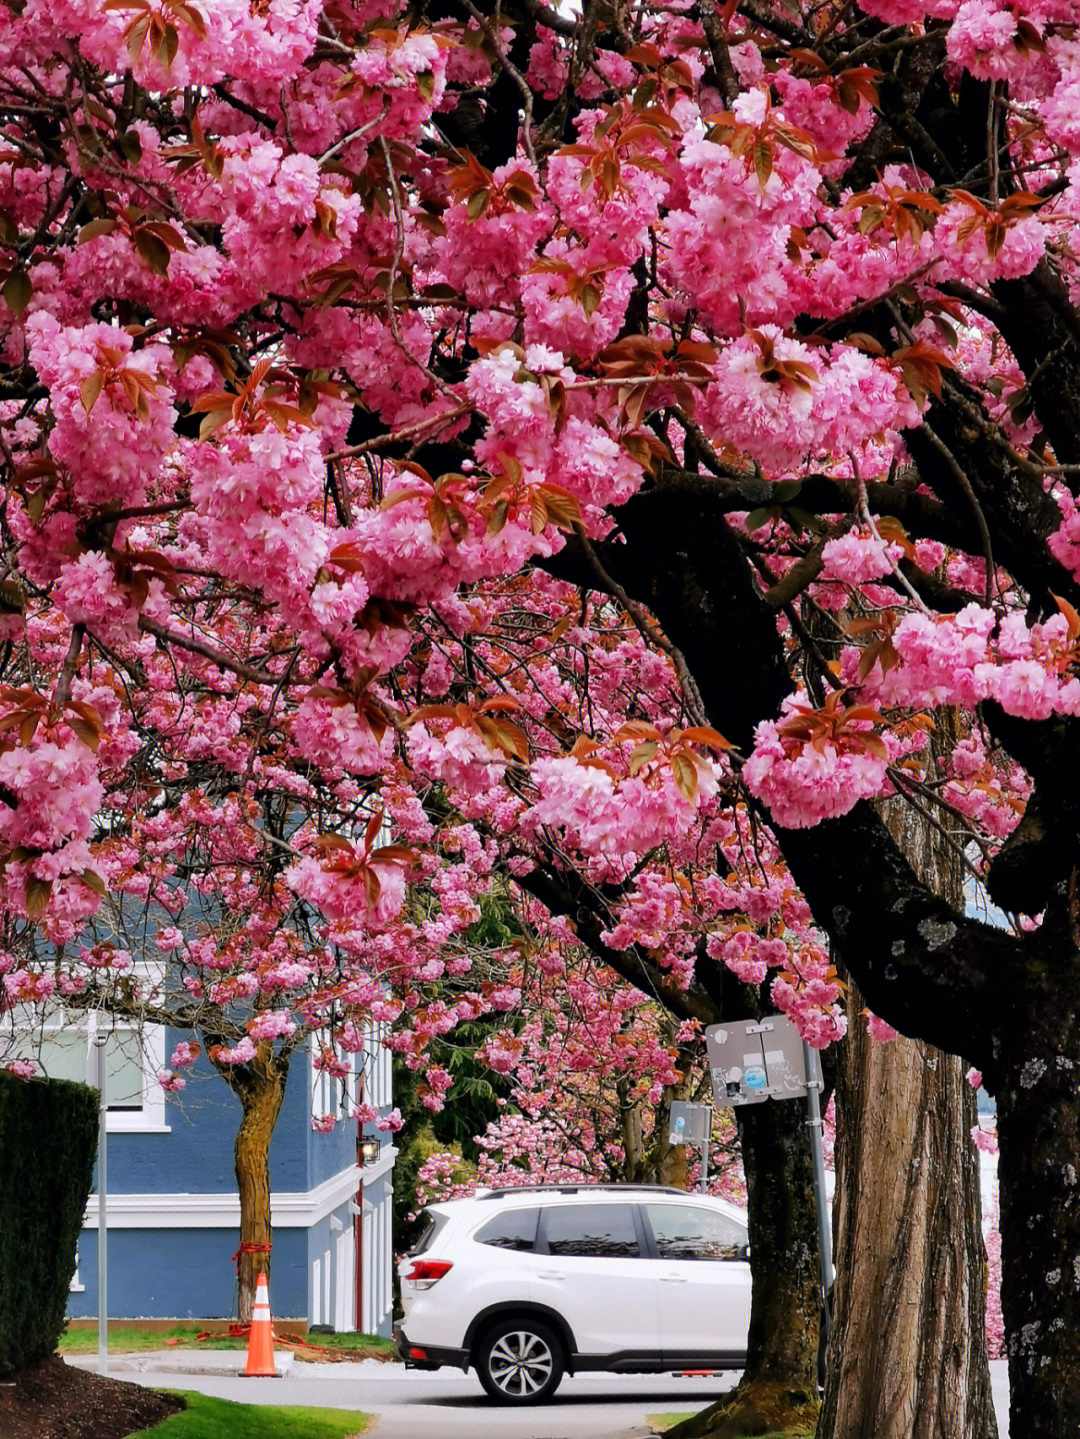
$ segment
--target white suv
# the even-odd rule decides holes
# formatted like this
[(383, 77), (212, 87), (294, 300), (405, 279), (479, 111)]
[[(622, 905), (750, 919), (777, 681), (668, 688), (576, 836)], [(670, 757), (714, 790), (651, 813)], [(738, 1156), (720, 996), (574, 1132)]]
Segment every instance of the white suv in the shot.
[(741, 1368), (745, 1361), (751, 1289), (745, 1212), (721, 1200), (673, 1189), (647, 1186), (558, 1185), (498, 1190), (427, 1207), (420, 1239), (399, 1267), (404, 1318), (394, 1327), (398, 1352), (410, 1368), (473, 1367), (489, 1396), (502, 1403), (525, 1404), (549, 1400), (566, 1371), (658, 1372), (692, 1367)]

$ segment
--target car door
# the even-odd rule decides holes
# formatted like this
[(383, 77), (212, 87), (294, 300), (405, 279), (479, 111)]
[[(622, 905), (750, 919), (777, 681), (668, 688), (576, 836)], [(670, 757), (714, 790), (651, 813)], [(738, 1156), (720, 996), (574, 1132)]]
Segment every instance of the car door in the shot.
[(656, 1256), (652, 1262), (658, 1273), (659, 1322), (665, 1359), (675, 1362), (694, 1357), (745, 1355), (750, 1314), (750, 1268), (746, 1256), (747, 1233), (741, 1223), (718, 1208), (679, 1202), (650, 1201), (642, 1206)]
[(533, 1290), (534, 1298), (562, 1315), (572, 1331), (578, 1354), (594, 1358), (660, 1361), (661, 1346), (658, 1307), (657, 1265), (647, 1257), (640, 1217), (633, 1203), (592, 1202), (549, 1205), (542, 1210)]

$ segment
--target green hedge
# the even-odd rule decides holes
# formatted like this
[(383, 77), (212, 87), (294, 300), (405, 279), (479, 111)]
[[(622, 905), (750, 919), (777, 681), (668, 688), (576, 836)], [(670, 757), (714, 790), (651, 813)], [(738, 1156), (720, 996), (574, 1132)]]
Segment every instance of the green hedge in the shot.
[(98, 1093), (83, 1085), (60, 1081), (24, 1081), (0, 1072), (0, 1379), (25, 1368), (53, 1353), (63, 1330), (78, 1238), (92, 1182), (98, 1123)]

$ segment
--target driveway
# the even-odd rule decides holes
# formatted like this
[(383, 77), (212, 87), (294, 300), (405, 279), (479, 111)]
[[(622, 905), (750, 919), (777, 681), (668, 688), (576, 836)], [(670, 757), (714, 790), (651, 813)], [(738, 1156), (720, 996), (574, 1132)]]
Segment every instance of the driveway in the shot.
[[(184, 1388), (244, 1402), (308, 1405), (358, 1409), (380, 1415), (374, 1439), (546, 1439), (644, 1439), (648, 1414), (700, 1410), (736, 1383), (737, 1371), (706, 1377), (586, 1375), (565, 1378), (551, 1405), (517, 1411), (490, 1406), (475, 1376), (447, 1368), (428, 1374), (374, 1361), (336, 1364), (295, 1364), (285, 1379), (246, 1380), (235, 1374), (244, 1357), (238, 1353), (208, 1352), (118, 1356), (110, 1362), (109, 1375), (159, 1388)], [(991, 1365), (1002, 1439), (1007, 1439), (1007, 1381), (1003, 1362)], [(79, 1358), (79, 1367), (95, 1369), (96, 1360)]]

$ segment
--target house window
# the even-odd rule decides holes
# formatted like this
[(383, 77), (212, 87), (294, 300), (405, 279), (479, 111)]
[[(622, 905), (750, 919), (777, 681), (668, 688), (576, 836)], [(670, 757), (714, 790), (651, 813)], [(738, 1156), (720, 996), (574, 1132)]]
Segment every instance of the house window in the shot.
[[(142, 1049), (137, 1036), (130, 1029), (108, 1031), (103, 1048), (106, 1071), (106, 1098), (109, 1112), (141, 1113), (145, 1100), (145, 1079)], [(49, 1077), (83, 1083), (87, 1081), (88, 1057), (88, 1035), (84, 1026), (79, 1028), (46, 1030), (42, 1036), (38, 1057), (39, 1065)]]
[(27, 1036), (26, 1047), (49, 1078), (86, 1083), (90, 1066), (90, 1044), (98, 1030), (106, 1035), (102, 1048), (106, 1070), (107, 1130), (111, 1132), (170, 1132), (165, 1120), (164, 1094), (157, 1082), (157, 1073), (164, 1065), (165, 1035), (162, 1026), (149, 1026), (142, 1034), (131, 1025), (115, 1024), (107, 1017), (93, 1014), (73, 1016), (64, 1024), (55, 1015), (40, 1032)]
[[(327, 1071), (312, 1068), (312, 1097), (313, 1111), (316, 1117), (332, 1115), (339, 1120), (352, 1112), (351, 1076), (339, 1080)], [(337, 1057), (354, 1069), (354, 1056), (332, 1042), (332, 1035), (328, 1029), (313, 1033), (311, 1045), (313, 1061), (324, 1049), (332, 1048)]]
[(391, 1057), (383, 1042), (389, 1030), (389, 1025), (376, 1024), (369, 1027), (364, 1034), (363, 1069), (364, 1099), (380, 1110), (393, 1104)]

